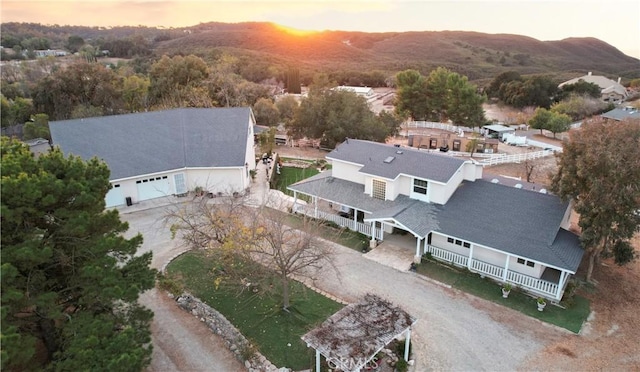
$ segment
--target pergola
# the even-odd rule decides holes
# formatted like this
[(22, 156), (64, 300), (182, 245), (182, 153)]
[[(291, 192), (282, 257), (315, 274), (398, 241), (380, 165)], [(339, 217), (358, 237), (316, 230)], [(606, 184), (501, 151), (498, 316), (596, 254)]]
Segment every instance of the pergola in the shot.
[(397, 306), (373, 294), (367, 294), (361, 302), (349, 305), (334, 314), (319, 326), (302, 336), (302, 340), (306, 342), (307, 346), (316, 349), (316, 371), (320, 372), (320, 354), (335, 368), (347, 372), (359, 371), (368, 363), (387, 345), (397, 337), (406, 332), (404, 358), (408, 362), (411, 327), (417, 320)]

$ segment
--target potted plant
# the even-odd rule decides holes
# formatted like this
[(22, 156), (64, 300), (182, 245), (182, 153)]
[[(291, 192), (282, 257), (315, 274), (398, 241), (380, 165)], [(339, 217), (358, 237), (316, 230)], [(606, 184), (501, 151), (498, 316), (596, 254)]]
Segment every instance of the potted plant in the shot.
[(537, 298), (537, 303), (538, 311), (543, 311), (546, 305), (546, 300), (544, 298), (540, 297)]
[(508, 298), (508, 296), (512, 288), (512, 285), (509, 283), (505, 283), (503, 287), (502, 288), (502, 292), (503, 298)]

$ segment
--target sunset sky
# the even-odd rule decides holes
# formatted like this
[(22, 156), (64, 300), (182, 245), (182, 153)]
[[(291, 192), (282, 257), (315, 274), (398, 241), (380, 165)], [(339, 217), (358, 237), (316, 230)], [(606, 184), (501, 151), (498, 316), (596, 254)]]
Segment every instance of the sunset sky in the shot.
[(186, 1), (118, 0), (57, 0), (47, 1), (25, 0), (16, 1), (1, 0), (1, 22), (33, 22), (45, 24), (103, 26), (136, 25), (174, 27), (190, 26), (210, 21), (225, 22), (268, 21), (295, 28), (307, 30), (340, 30), (374, 32), (399, 31), (430, 31), (455, 30), (526, 35), (541, 40), (559, 40), (569, 37), (595, 37), (612, 45), (628, 55), (640, 58), (640, 1), (611, 0), (593, 1), (566, 0), (562, 1), (522, 1), (518, 0), (490, 1), (469, 0), (465, 1), (397, 0), (359, 1), (316, 0), (312, 1), (283, 1), (267, 0), (245, 1), (191, 0)]

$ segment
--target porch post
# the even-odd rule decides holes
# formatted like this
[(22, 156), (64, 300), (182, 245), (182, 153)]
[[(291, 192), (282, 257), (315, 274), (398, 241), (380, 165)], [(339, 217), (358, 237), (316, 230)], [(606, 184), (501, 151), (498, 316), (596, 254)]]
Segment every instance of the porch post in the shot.
[(314, 196), (314, 218), (318, 218), (318, 197), (316, 196)]
[(293, 192), (294, 196), (293, 204), (292, 208), (292, 212), (295, 213), (296, 213), (297, 199), (297, 191), (294, 190)]
[(416, 250), (415, 257), (416, 259), (420, 259), (420, 244), (423, 238), (416, 236)]
[(407, 335), (405, 341), (404, 360), (407, 361), (408, 361), (409, 355), (410, 342), (411, 334), (411, 328), (409, 327), (407, 331)]
[(508, 272), (509, 268), (510, 256), (511, 255), (507, 254), (506, 257), (505, 269), (503, 275), (503, 282), (506, 282), (507, 280)]
[(358, 211), (355, 207), (354, 209), (354, 214), (353, 225), (353, 229), (354, 231), (358, 231), (357, 226), (357, 221)]
[(473, 253), (474, 244), (470, 244), (470, 252), (468, 261), (467, 266), (467, 267), (470, 271), (472, 267)]
[(424, 239), (423, 249), (422, 254), (424, 255), (428, 250), (427, 248), (428, 244), (428, 240), (426, 239)]
[(559, 279), (558, 286), (556, 294), (556, 298), (559, 302), (561, 299), (562, 293), (564, 285), (564, 283), (566, 280), (567, 276), (567, 272), (563, 270)]
[(320, 352), (317, 348), (316, 351), (316, 368), (316, 372), (321, 372), (320, 363), (321, 359), (320, 358)]

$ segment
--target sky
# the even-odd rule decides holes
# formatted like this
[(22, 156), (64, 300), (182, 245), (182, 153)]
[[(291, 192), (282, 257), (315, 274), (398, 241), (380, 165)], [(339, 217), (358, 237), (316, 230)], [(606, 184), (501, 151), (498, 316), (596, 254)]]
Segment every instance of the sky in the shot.
[(96, 26), (138, 26), (186, 27), (208, 22), (224, 22), (267, 21), (302, 30), (334, 30), (376, 32), (399, 31), (472, 31), (495, 34), (500, 33), (524, 35), (540, 40), (559, 40), (571, 37), (593, 37), (609, 43), (627, 55), (640, 58), (640, 0), (587, 0), (535, 1), (513, 0), (490, 1), (482, 0), (450, 1), (434, 0), (301, 0), (293, 1), (259, 0), (249, 1), (181, 0), (167, 1), (159, 0), (0, 0), (0, 22), (32, 22), (46, 24)]

